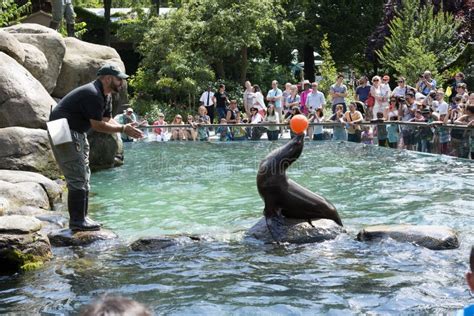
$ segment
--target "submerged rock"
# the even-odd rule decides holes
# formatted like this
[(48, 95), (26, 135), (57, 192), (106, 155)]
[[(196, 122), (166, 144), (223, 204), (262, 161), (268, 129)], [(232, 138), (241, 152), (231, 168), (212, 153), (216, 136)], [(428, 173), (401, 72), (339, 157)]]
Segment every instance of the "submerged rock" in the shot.
[(26, 216), (12, 215), (14, 216), (4, 216), (0, 217), (0, 263), (0, 273), (5, 274), (14, 273), (20, 271), (26, 271), (40, 267), (46, 261), (52, 257), (51, 246), (46, 235), (40, 232), (41, 226), (41, 222), (35, 218)]
[(52, 214), (51, 214), (46, 213), (35, 216), (35, 217), (42, 222), (42, 226), (41, 231), (46, 234), (48, 235), (55, 231), (63, 229), (67, 227), (68, 227), (68, 225), (69, 219), (66, 217), (60, 214), (56, 214), (52, 213)]
[(178, 245), (181, 245), (199, 241), (201, 241), (201, 238), (197, 236), (159, 236), (161, 237), (156, 237), (142, 238), (133, 242), (130, 246), (131, 249), (135, 251), (152, 251), (159, 250)]
[[(344, 228), (338, 225), (334, 221), (327, 219), (312, 220), (312, 227), (306, 220), (296, 219), (292, 219), (286, 218), (285, 220), (288, 234), (280, 241), (285, 242), (298, 244), (320, 242), (336, 238), (341, 233), (345, 232)], [(270, 243), (274, 241), (267, 227), (265, 218), (262, 218), (252, 227), (247, 231), (246, 235), (267, 243)]]
[(117, 238), (116, 234), (110, 231), (102, 229), (98, 231), (82, 231), (74, 232), (69, 229), (62, 229), (64, 230), (57, 231), (50, 234), (48, 236), (52, 245), (57, 247), (78, 246), (85, 246), (97, 241), (104, 240), (109, 240)]
[(400, 242), (408, 242), (434, 250), (455, 249), (459, 247), (459, 240), (456, 232), (450, 228), (442, 226), (430, 226), (426, 225), (422, 226), (418, 226), (405, 224), (406, 225), (380, 225), (368, 227), (365, 228), (358, 233), (357, 238), (360, 241), (367, 241), (378, 240), (386, 238), (391, 238)]

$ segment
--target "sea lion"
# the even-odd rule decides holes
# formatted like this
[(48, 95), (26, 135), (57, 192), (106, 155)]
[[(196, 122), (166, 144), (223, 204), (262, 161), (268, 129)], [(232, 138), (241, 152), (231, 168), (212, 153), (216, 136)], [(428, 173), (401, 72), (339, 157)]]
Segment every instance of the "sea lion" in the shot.
[(274, 150), (261, 161), (257, 177), (257, 185), (258, 191), (265, 203), (264, 214), (268, 228), (274, 240), (278, 242), (285, 235), (286, 227), (284, 218), (306, 219), (311, 225), (311, 220), (324, 218), (334, 220), (338, 225), (343, 226), (340, 218), (335, 207), (323, 197), (306, 189), (288, 178), (286, 174), (286, 169), (294, 162), (298, 159), (302, 152), (304, 144), (304, 134), (296, 136), (286, 144)]

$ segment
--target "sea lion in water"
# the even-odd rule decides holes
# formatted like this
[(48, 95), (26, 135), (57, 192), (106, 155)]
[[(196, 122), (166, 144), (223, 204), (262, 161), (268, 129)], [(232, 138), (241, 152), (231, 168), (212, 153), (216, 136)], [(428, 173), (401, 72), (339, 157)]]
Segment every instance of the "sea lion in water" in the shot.
[(278, 242), (286, 233), (284, 218), (306, 219), (311, 225), (311, 220), (324, 218), (334, 220), (338, 225), (343, 226), (340, 218), (335, 207), (323, 197), (310, 191), (289, 179), (286, 174), (286, 169), (294, 162), (298, 159), (302, 152), (304, 144), (304, 134), (296, 136), (287, 143), (271, 152), (266, 158), (261, 161), (257, 177), (257, 187), (260, 195), (265, 202), (264, 214), (268, 228), (274, 240)]

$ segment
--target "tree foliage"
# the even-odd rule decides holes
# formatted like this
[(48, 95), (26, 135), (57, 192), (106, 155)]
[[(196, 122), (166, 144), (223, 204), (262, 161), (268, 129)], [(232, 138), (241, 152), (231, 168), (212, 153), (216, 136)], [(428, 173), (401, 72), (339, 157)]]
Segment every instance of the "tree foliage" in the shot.
[(18, 22), (21, 16), (27, 13), (31, 6), (31, 2), (29, 0), (26, 4), (19, 6), (17, 5), (14, 0), (0, 0), (0, 27), (7, 26)]
[(325, 33), (321, 42), (321, 50), (322, 54), (323, 62), (321, 66), (321, 73), (322, 79), (319, 83), (319, 90), (323, 92), (327, 97), (329, 94), (329, 90), (331, 85), (335, 82), (337, 75), (337, 71), (336, 66), (331, 54), (331, 46), (328, 40), (328, 35)]
[[(382, 50), (376, 52), (382, 65), (386, 68), (415, 81), (418, 78), (412, 78), (427, 69), (434, 71), (440, 68), (455, 59), (462, 49), (460, 42), (456, 38), (456, 33), (460, 23), (454, 19), (453, 15), (447, 12), (439, 11), (436, 15), (430, 2), (419, 8), (419, 0), (403, 0), (401, 10), (397, 10), (395, 18), (390, 22), (389, 27), (391, 35), (387, 38)], [(426, 63), (429, 58), (430, 63)]]

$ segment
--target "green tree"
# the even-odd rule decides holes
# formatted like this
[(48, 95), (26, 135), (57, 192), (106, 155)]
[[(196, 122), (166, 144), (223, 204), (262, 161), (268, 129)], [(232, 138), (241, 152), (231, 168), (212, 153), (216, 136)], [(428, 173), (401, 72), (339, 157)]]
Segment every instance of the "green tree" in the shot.
[(17, 5), (14, 0), (0, 0), (0, 27), (7, 26), (18, 22), (21, 16), (27, 13), (31, 6), (31, 2), (29, 0), (26, 4), (19, 6)]
[(323, 38), (321, 42), (321, 49), (323, 61), (321, 67), (321, 73), (322, 79), (319, 83), (319, 90), (323, 92), (327, 96), (329, 101), (329, 90), (331, 85), (335, 82), (337, 75), (337, 70), (333, 59), (331, 53), (331, 46), (327, 34), (324, 34)]
[(387, 39), (381, 51), (376, 52), (382, 65), (389, 71), (397, 73), (411, 79), (411, 82), (415, 82), (418, 74), (428, 69), (432, 71), (438, 70), (456, 58), (462, 49), (461, 43), (456, 38), (456, 32), (461, 23), (455, 20), (452, 14), (440, 10), (436, 15), (433, 11), (434, 8), (430, 1), (420, 8), (418, 0), (402, 0), (402, 9), (396, 12), (396, 17), (390, 22), (389, 27), (391, 34)]

